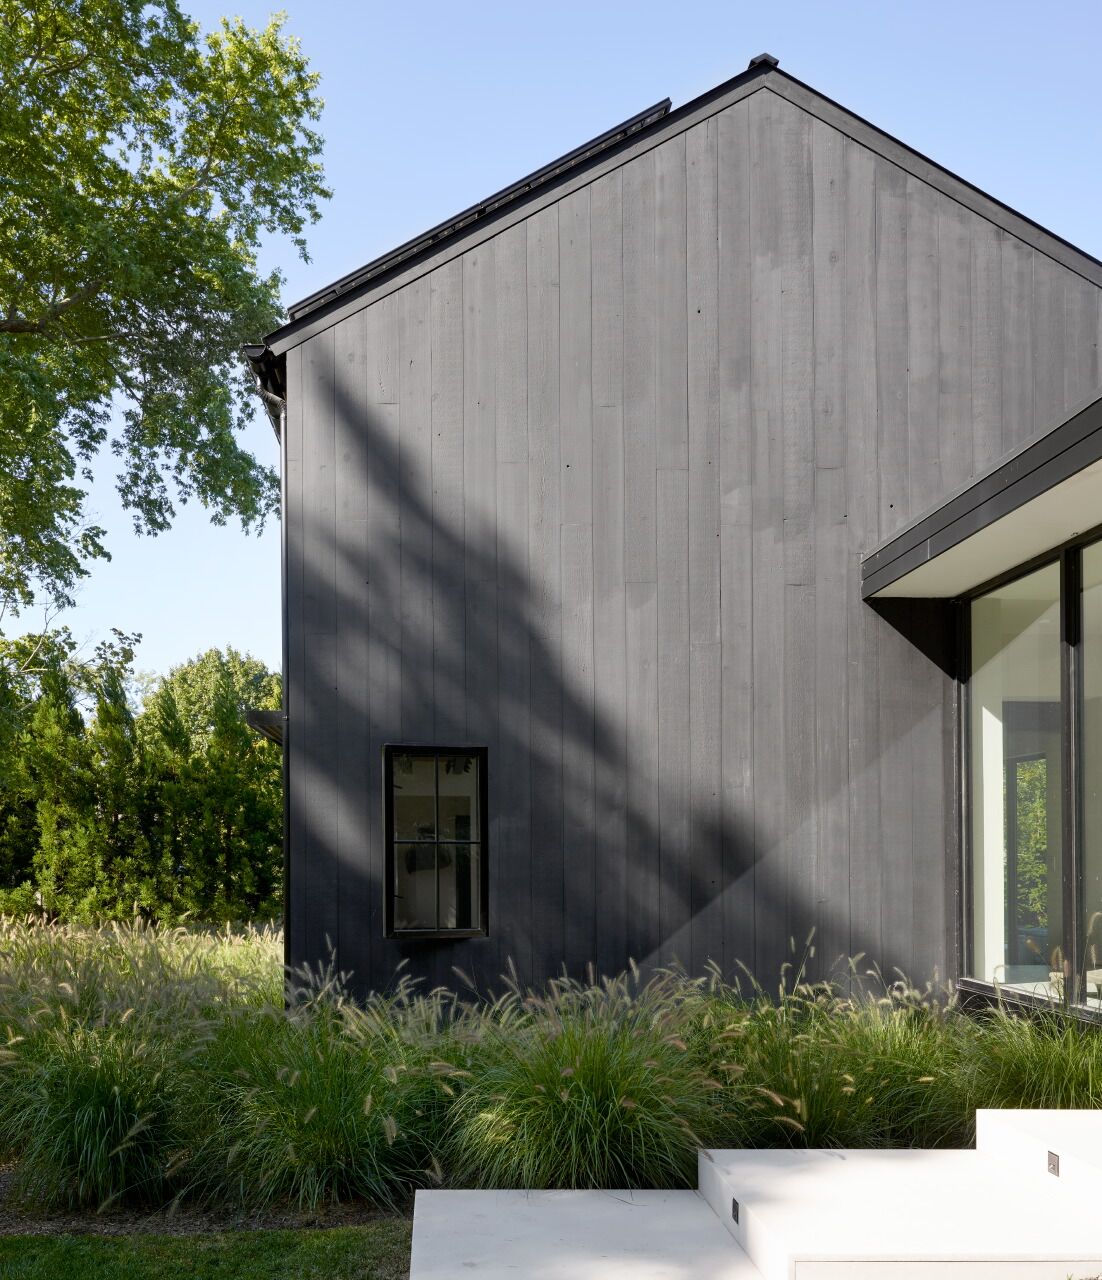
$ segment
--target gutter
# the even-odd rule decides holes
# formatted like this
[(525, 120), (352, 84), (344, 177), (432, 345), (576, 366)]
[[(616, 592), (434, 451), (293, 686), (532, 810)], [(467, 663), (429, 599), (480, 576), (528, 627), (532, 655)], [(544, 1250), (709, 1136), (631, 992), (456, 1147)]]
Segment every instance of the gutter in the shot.
[(284, 359), (273, 354), (267, 344), (244, 344), (242, 351), (255, 379), (257, 392), (264, 405), (277, 440), (282, 440), (283, 422), (286, 411), (286, 380)]
[(285, 968), (295, 958), (291, 943), (290, 753), (289, 747), (290, 658), (287, 583), (288, 548), (287, 543), (287, 437), (285, 432), (287, 404), (286, 358), (273, 353), (267, 344), (244, 344), (242, 352), (255, 378), (257, 390), (270, 420), (280, 448), (280, 560), (282, 706), (278, 712), (250, 712), (247, 718), (250, 726), (279, 744), (282, 750), (283, 879), (283, 935)]

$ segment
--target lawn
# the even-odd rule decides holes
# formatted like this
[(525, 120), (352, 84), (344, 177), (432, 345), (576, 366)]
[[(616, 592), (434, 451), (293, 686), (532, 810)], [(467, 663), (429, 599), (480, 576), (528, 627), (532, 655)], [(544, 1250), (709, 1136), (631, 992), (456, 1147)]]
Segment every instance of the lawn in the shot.
[(252, 1231), (183, 1236), (0, 1236), (0, 1280), (52, 1280), (68, 1276), (89, 1280), (258, 1280), (401, 1280), (408, 1275), (411, 1226), (408, 1218), (392, 1217), (360, 1227), (314, 1230)]

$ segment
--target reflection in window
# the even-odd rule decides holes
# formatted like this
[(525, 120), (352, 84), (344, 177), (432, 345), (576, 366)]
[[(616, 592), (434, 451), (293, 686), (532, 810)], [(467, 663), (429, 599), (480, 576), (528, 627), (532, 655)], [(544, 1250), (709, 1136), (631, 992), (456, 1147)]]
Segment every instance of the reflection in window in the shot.
[(1059, 994), (1063, 983), (1062, 854), (1059, 569), (1055, 563), (984, 595), (971, 604), (972, 660), (971, 686), (972, 970), (976, 978), (1021, 987), (1039, 994)]
[(1047, 963), (1049, 912), (1049, 828), (1050, 818), (1048, 760), (1041, 754), (1007, 759), (1006, 793), (1007, 815), (1006, 844), (1006, 872), (1008, 920), (1007, 963), (1010, 968)]
[(386, 835), (392, 893), (392, 928), (394, 932), (482, 931), (485, 927), (482, 910), (484, 755), (478, 751), (439, 753), (430, 749), (387, 748), (388, 784), (391, 788), (390, 827)]

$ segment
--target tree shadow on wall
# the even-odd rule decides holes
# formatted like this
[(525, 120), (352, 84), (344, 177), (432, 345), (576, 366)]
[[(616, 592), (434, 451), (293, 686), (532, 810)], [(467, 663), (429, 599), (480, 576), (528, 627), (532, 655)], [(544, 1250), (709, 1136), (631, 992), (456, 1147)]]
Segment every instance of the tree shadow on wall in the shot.
[[(789, 940), (824, 924), (814, 888), (789, 872), (784, 846), (791, 833), (762, 831), (714, 790), (671, 790), (657, 767), (657, 668), (652, 635), (631, 671), (604, 663), (597, 617), (607, 603), (592, 577), (591, 526), (544, 524), (530, 499), (559, 483), (558, 463), (539, 472), (527, 463), (493, 464), (478, 472), (424, 406), (400, 422), (397, 402), (364, 405), (355, 365), (334, 369), (331, 337), (309, 344), (332, 393), (332, 431), (312, 427), (310, 464), (289, 462), (287, 599), (292, 619), (289, 653), (290, 875), (289, 945), (292, 962), (319, 960), (331, 942), (356, 991), (386, 986), (400, 961), (430, 984), (457, 985), (456, 968), (485, 989), (512, 963), (524, 983), (556, 973), (616, 972), (634, 958), (644, 969), (677, 962), (697, 974), (713, 959), (733, 978), (740, 960), (771, 985), (789, 953)], [(403, 742), (489, 748), (489, 937), (449, 941), (384, 939), (383, 745)], [(654, 583), (630, 585), (655, 611)], [(846, 923), (832, 920), (824, 932), (842, 937)], [(769, 875), (757, 873), (763, 857), (773, 864)]]

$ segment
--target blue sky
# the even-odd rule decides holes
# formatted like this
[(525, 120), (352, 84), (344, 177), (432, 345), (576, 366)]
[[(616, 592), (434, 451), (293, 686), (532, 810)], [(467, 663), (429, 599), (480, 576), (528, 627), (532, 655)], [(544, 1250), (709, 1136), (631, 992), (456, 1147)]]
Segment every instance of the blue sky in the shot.
[[(352, 0), (285, 0), (288, 24), (323, 77), (327, 174), (335, 196), (310, 234), (312, 263), (302, 264), (283, 243), (267, 246), (264, 265), (284, 269), (287, 302), (297, 299), (667, 95), (676, 106), (742, 70), (752, 56), (767, 50), (791, 73), (1092, 254), (1102, 258), (1102, 113), (1098, 105), (1102, 5), (1087, 2), (1036, 4), (984, 0), (739, 2), (601, 2), (357, 3)], [(171, 532), (154, 539), (134, 537), (107, 478), (93, 492), (93, 511), (108, 530), (113, 562), (95, 565), (75, 608), (59, 619), (91, 644), (113, 626), (144, 633), (138, 667), (160, 672), (213, 645), (234, 645), (279, 666), (279, 536), (275, 525), (260, 538), (209, 525), (201, 509), (185, 509)], [(273, 4), (183, 0), (185, 8), (206, 28), (228, 11), (258, 25), (274, 10)], [(248, 439), (262, 458), (277, 462), (275, 438), (261, 414)]]

